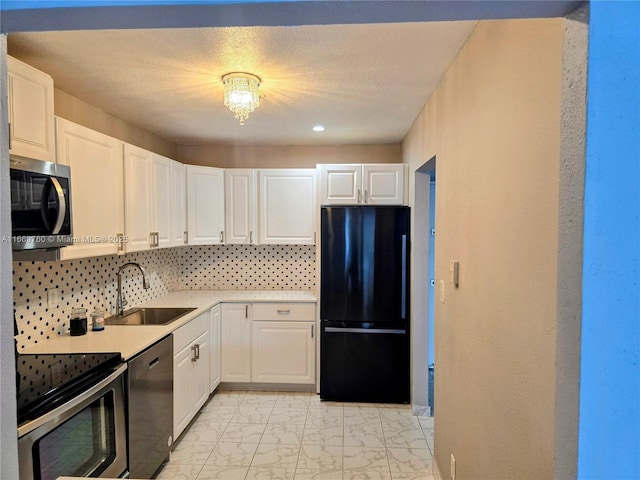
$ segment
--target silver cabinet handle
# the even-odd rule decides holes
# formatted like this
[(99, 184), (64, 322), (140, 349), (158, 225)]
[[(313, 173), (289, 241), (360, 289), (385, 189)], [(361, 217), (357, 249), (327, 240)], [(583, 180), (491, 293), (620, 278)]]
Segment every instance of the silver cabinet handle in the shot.
[(248, 305), (245, 305), (245, 318), (248, 319)]
[(277, 312), (277, 314), (290, 314), (290, 309), (278, 309)]
[(359, 188), (357, 191), (357, 203), (361, 203), (361, 191)]
[(224, 243), (224, 232), (222, 231), (220, 231), (220, 243)]
[(253, 233), (254, 232), (250, 231), (249, 238), (249, 243), (252, 244), (253, 244)]
[(196, 356), (196, 360), (199, 360), (200, 358), (200, 348), (199, 350), (200, 345), (199, 344), (195, 344)]
[(117, 251), (119, 252), (123, 252), (124, 250), (124, 236), (122, 233), (118, 233), (117, 236)]
[(193, 354), (191, 358), (192, 363), (197, 361), (196, 351), (196, 347), (194, 344), (191, 348)]
[(314, 334), (315, 326), (313, 323), (311, 326), (311, 338), (314, 338)]
[(183, 233), (183, 237), (184, 243), (186, 246), (188, 243), (188, 231), (184, 231)]
[(364, 203), (367, 204), (368, 204), (368, 192), (365, 188), (364, 193)]
[(154, 234), (155, 240), (155, 247), (159, 247), (159, 232), (155, 232)]
[(151, 232), (149, 234), (149, 244), (150, 248), (153, 248), (155, 246), (154, 243), (154, 234), (155, 233)]
[(8, 125), (8, 130), (9, 138), (8, 136), (9, 142), (9, 150), (13, 149), (12, 148), (11, 130), (11, 122), (9, 122)]

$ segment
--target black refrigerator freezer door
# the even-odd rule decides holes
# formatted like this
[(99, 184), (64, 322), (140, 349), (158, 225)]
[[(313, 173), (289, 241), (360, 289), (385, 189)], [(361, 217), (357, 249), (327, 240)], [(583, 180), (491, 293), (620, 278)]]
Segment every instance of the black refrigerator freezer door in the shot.
[(321, 320), (341, 322), (364, 322), (372, 324), (385, 324), (386, 329), (395, 324), (406, 324), (408, 317), (408, 282), (409, 278), (408, 259), (409, 209), (405, 207), (323, 207), (321, 213)]
[(393, 403), (408, 403), (410, 399), (409, 360), (409, 336), (401, 330), (389, 329), (338, 328), (322, 326), (321, 335), (321, 370), (320, 395), (323, 400), (338, 401)]

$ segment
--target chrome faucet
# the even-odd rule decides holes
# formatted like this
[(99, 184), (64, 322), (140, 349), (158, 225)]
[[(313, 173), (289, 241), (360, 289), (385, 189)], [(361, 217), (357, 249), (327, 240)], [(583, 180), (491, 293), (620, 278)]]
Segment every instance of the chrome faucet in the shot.
[(122, 315), (124, 311), (124, 306), (128, 303), (123, 294), (122, 289), (122, 273), (125, 268), (130, 266), (138, 268), (142, 274), (143, 278), (143, 288), (148, 290), (150, 286), (147, 279), (145, 270), (140, 264), (133, 262), (129, 262), (122, 265), (119, 269), (117, 273), (117, 289), (116, 312), (117, 315)]

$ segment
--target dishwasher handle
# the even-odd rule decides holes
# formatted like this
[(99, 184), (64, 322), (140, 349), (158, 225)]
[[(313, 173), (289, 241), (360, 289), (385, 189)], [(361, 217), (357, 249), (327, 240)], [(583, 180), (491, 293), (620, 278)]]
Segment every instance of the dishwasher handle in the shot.
[(149, 370), (153, 368), (159, 364), (160, 363), (160, 359), (161, 358), (157, 357), (152, 361), (150, 362), (148, 366)]

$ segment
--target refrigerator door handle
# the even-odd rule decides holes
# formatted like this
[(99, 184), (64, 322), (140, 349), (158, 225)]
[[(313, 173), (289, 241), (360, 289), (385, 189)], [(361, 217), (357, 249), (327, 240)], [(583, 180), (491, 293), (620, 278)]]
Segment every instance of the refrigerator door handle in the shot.
[(405, 334), (407, 333), (405, 329), (381, 329), (373, 328), (375, 329), (363, 328), (348, 328), (328, 327), (324, 327), (324, 331), (327, 333), (354, 333), (377, 334)]
[(405, 233), (402, 237), (402, 270), (401, 293), (401, 318), (406, 320), (406, 310), (407, 288), (407, 236)]

